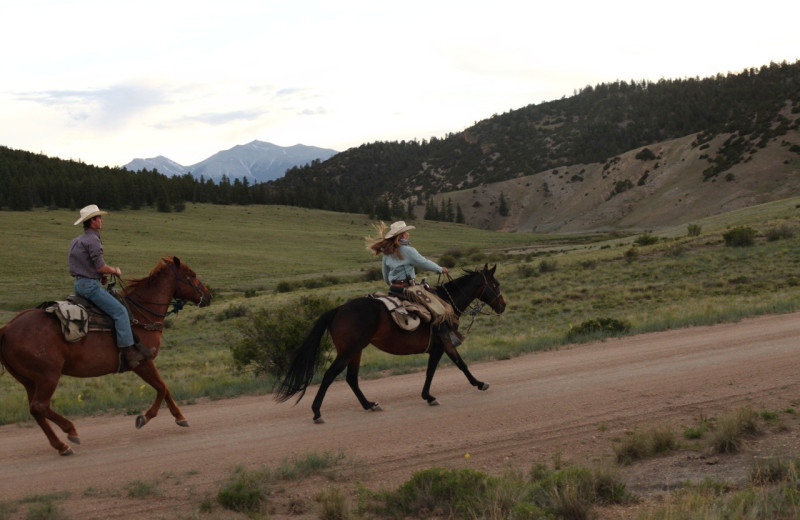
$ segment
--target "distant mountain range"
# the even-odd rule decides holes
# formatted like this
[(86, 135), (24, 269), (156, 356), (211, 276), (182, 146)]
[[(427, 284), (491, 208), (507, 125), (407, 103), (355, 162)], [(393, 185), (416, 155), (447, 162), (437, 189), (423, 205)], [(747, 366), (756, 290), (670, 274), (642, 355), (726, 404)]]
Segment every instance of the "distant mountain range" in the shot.
[(306, 166), (316, 161), (324, 161), (337, 154), (336, 150), (298, 144), (290, 147), (282, 147), (266, 142), (255, 140), (247, 144), (235, 146), (227, 150), (221, 151), (194, 165), (184, 166), (163, 156), (145, 159), (136, 158), (123, 167), (129, 171), (156, 170), (160, 173), (169, 176), (180, 176), (190, 172), (195, 178), (211, 179), (218, 183), (225, 175), (229, 180), (240, 179), (247, 179), (250, 184), (265, 182), (281, 178), (289, 168)]

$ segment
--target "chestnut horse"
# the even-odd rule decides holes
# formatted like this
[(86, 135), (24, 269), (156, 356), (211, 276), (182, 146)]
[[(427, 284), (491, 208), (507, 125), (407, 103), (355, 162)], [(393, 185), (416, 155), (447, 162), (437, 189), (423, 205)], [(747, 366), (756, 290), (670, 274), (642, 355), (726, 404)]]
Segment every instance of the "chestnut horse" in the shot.
[[(484, 391), (489, 388), (489, 384), (477, 380), (470, 372), (466, 364), (452, 345), (445, 346), (436, 334), (431, 334), (430, 327), (421, 326), (415, 331), (405, 331), (395, 324), (385, 306), (375, 298), (362, 297), (351, 300), (321, 315), (302, 344), (293, 354), (286, 373), (276, 392), (275, 399), (281, 403), (299, 392), (298, 402), (303, 396), (314, 375), (321, 354), (320, 342), (326, 331), (330, 333), (337, 355), (323, 377), (312, 406), (314, 423), (323, 423), (321, 416), (321, 405), (328, 387), (343, 370), (347, 368), (346, 381), (365, 410), (380, 410), (379, 403), (368, 401), (358, 386), (358, 376), (362, 351), (370, 343), (386, 353), (401, 355), (429, 353), (429, 357), (422, 396), (431, 406), (439, 403), (430, 393), (430, 385), (440, 359), (444, 352), (465, 375), (472, 386)], [(498, 314), (504, 311), (506, 305), (501, 293), (499, 283), (494, 277), (496, 265), (490, 269), (486, 264), (482, 270), (467, 271), (465, 275), (436, 287), (435, 293), (450, 304), (459, 317), (475, 299), (487, 304)]]
[[(57, 437), (47, 420), (56, 424), (73, 444), (80, 444), (79, 436), (72, 422), (51, 409), (50, 402), (62, 374), (77, 377), (95, 377), (118, 372), (120, 357), (113, 332), (90, 332), (82, 339), (74, 343), (64, 341), (59, 321), (41, 309), (30, 309), (20, 313), (0, 330), (0, 364), (26, 388), (31, 414), (44, 432), (52, 446), (62, 455), (72, 455), (72, 449)], [(122, 294), (131, 312), (132, 322), (140, 342), (157, 354), (160, 346), (164, 319), (173, 300), (180, 306), (183, 300), (189, 300), (202, 307), (211, 304), (211, 294), (188, 266), (176, 257), (170, 258), (164, 257), (147, 277), (131, 281), (124, 289)], [(161, 402), (165, 401), (179, 426), (189, 426), (158, 372), (154, 363), (151, 359), (140, 363), (133, 371), (157, 391), (155, 401), (145, 414), (136, 418), (136, 429), (140, 428), (157, 415)]]

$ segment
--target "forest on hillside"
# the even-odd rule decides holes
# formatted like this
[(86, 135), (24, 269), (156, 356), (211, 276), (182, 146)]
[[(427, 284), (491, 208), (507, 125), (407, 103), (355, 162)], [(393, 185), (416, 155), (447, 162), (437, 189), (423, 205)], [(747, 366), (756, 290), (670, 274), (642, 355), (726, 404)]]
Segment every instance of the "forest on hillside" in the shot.
[(488, 118), (463, 131), (420, 141), (376, 142), (349, 149), (325, 161), (290, 169), (282, 179), (251, 185), (244, 181), (223, 177), (219, 184), (190, 174), (170, 178), (156, 171), (130, 171), (118, 168), (101, 168), (75, 161), (58, 159), (0, 146), (0, 210), (27, 210), (39, 207), (76, 208), (92, 202), (109, 209), (155, 207), (160, 211), (178, 211), (188, 202), (227, 204), (279, 204), (373, 215), (383, 219), (410, 216), (414, 205), (425, 205), (427, 219), (458, 221), (462, 208), (431, 204), (432, 195), (538, 173), (562, 166), (602, 162), (624, 152), (669, 139), (698, 133), (697, 146), (721, 134), (732, 134), (716, 156), (711, 157), (703, 178), (715, 177), (741, 160), (749, 148), (764, 146), (769, 139), (787, 132), (792, 127), (782, 111), (800, 112), (800, 62), (774, 64), (716, 77), (650, 81), (621, 81), (582, 88), (570, 97), (528, 106)]

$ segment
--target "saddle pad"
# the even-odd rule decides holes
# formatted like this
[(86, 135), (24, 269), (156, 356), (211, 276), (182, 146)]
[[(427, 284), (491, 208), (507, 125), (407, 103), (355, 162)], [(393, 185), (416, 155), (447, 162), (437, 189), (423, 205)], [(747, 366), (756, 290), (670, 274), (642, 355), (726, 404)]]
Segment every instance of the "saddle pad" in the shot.
[(430, 312), (423, 307), (415, 303), (403, 300), (397, 297), (381, 293), (372, 293), (369, 297), (376, 299), (385, 305), (395, 323), (404, 330), (413, 331), (417, 329), (422, 321), (429, 322), (431, 318)]

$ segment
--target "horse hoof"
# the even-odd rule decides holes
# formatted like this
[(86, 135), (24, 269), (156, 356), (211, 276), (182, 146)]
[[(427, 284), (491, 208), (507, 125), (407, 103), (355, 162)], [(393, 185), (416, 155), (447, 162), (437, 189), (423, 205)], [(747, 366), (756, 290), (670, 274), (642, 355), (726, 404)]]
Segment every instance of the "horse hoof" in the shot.
[(189, 425), (188, 420), (184, 419), (180, 419), (182, 420), (176, 420), (176, 424), (179, 426), (184, 427), (189, 427)]
[(370, 406), (370, 411), (382, 411), (382, 408), (379, 403), (373, 403), (371, 407)]
[(72, 455), (74, 454), (73, 450), (69, 447), (62, 451), (58, 451), (61, 456), (67, 456)]
[(316, 424), (323, 424), (326, 422), (320, 417), (316, 417), (318, 418), (314, 418), (313, 421)]
[(74, 444), (79, 445), (80, 445), (80, 440), (78, 436), (74, 436), (70, 435), (69, 437), (68, 435), (68, 440)]
[(429, 406), (438, 406), (439, 404), (437, 400), (436, 399), (432, 399), (434, 400), (428, 401)]
[(137, 429), (141, 429), (148, 422), (144, 415), (140, 415), (138, 416), (137, 416), (135, 424), (136, 428)]
[(478, 388), (480, 389), (478, 390), (484, 391), (488, 390), (490, 388), (490, 384), (488, 383), (481, 383)]

